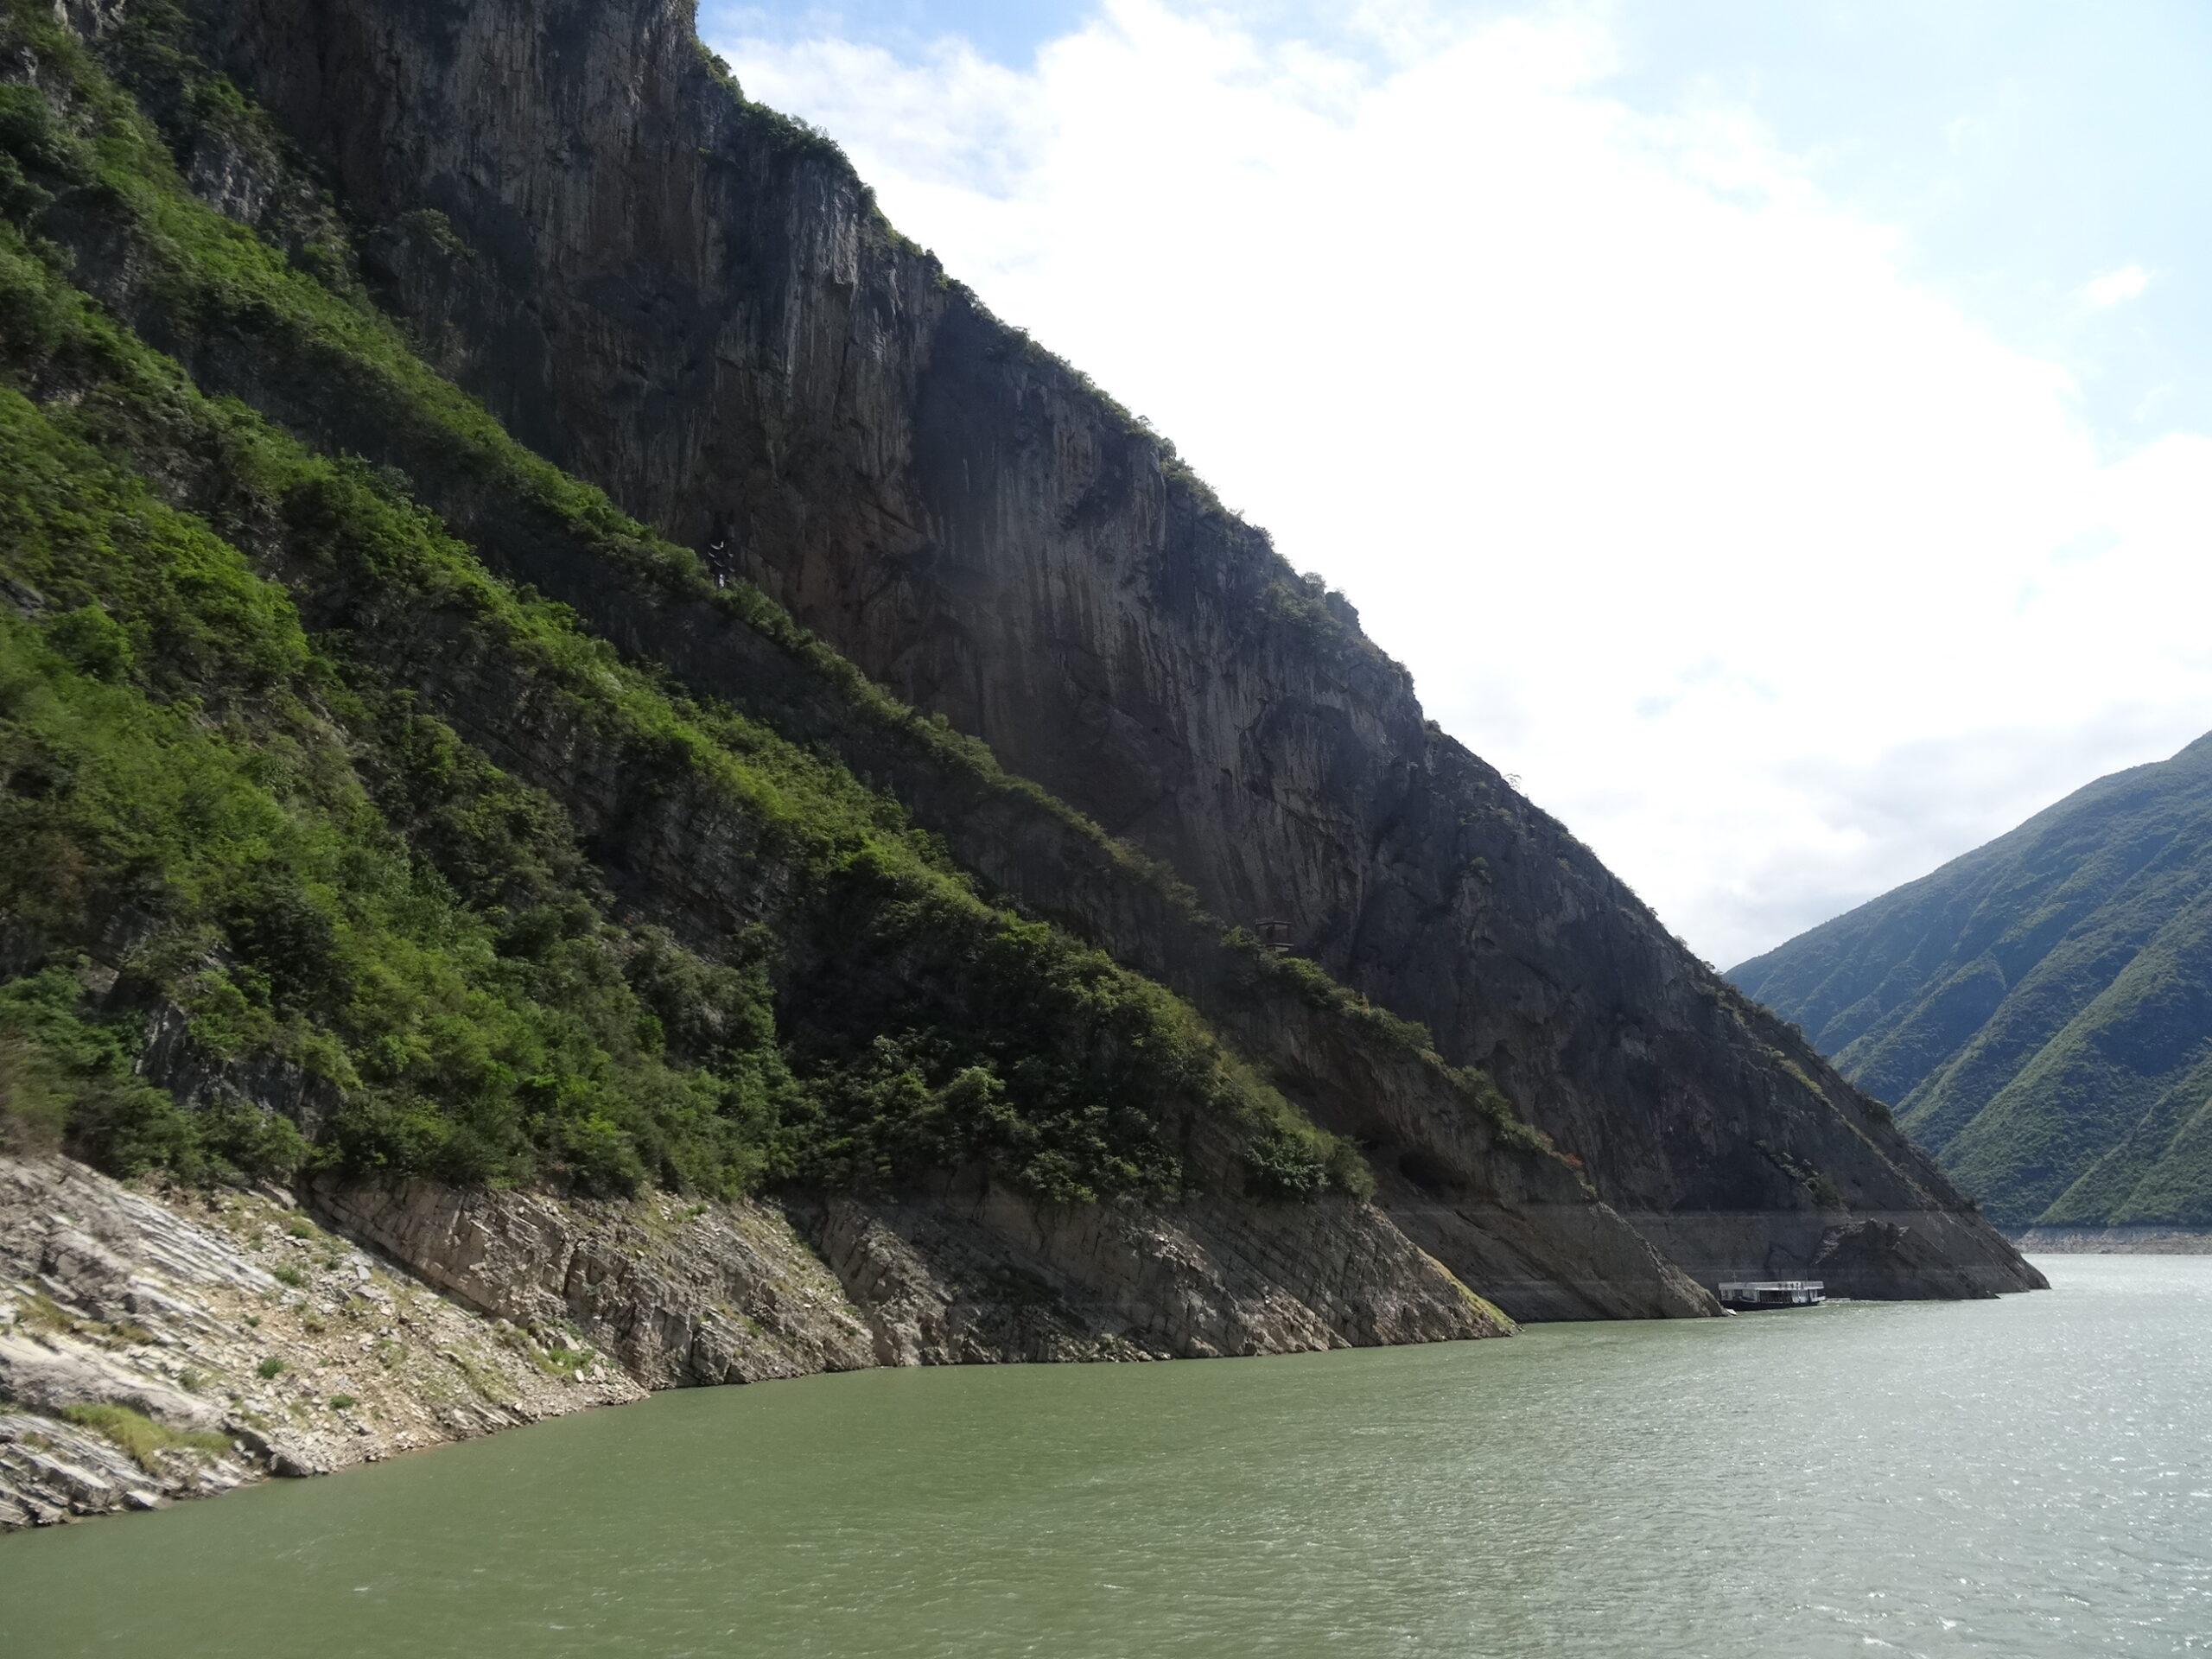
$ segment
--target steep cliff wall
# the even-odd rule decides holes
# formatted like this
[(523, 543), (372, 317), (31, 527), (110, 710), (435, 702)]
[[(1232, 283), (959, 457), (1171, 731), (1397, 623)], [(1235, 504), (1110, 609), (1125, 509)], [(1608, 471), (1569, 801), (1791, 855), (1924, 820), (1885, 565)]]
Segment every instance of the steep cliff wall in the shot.
[[(810, 1190), (823, 1250), (867, 1267), (861, 1239), (905, 1239), (884, 1278), (921, 1300), (967, 1269), (1052, 1285), (1081, 1315), (1016, 1340), (970, 1313), (917, 1313), (898, 1351), (1052, 1353), (1052, 1328), (1174, 1352), (1239, 1351), (1282, 1330), (1378, 1342), (1494, 1328), (1460, 1284), (1529, 1317), (1658, 1316), (1713, 1308), (1494, 1094), (1317, 971), (1237, 940), (1144, 860), (879, 690), (747, 588), (728, 588), (515, 443), (418, 363), (353, 287), (326, 208), (231, 92), (190, 72), (158, 23), (113, 37), (200, 193), (236, 213), (276, 213), (273, 248), (193, 199), (137, 113), (48, 22), (21, 4), (0, 16), (0, 160), (15, 170), (0, 214), (1, 817), (29, 853), (0, 892), (0, 1082), (2, 1134), (44, 1115), (122, 1166), (207, 1173), (315, 1157), (324, 1172), (538, 1183), (556, 1192)], [(938, 846), (823, 750), (920, 802), (967, 868), (1083, 928), (1208, 1011), (1214, 1025), (1051, 927), (982, 902)], [(477, 550), (573, 603), (633, 659), (486, 573)], [(443, 1258), (374, 1205), (352, 1213), (425, 1274)], [(710, 699), (671, 697), (656, 654)], [(907, 1060), (854, 1077), (885, 1044)], [(874, 1209), (838, 1192), (904, 1194)]]
[[(1966, 1294), (2037, 1282), (1907, 1139), (1793, 1033), (1734, 995), (1567, 833), (1424, 720), (1404, 672), (1362, 637), (1346, 607), (1308, 592), (1255, 530), (1227, 515), (1161, 445), (1074, 373), (1001, 324), (880, 219), (866, 189), (829, 144), (744, 99), (698, 51), (683, 0), (478, 0), (435, 6), (375, 0), (250, 0), (204, 9), (213, 48), (316, 157), (361, 225), (364, 264), (434, 357), (528, 441), (669, 533), (749, 575), (896, 693), (985, 739), (1002, 760), (1169, 862), (1226, 918), (1290, 918), (1302, 952), (1382, 1004), (1427, 1025), (1448, 1059), (1480, 1065), (1590, 1173), (1603, 1194), (1700, 1275), (1812, 1267), (1858, 1294)], [(620, 608), (606, 580), (541, 569), (520, 549), (515, 567), (600, 619)], [(709, 685), (730, 671), (713, 639), (686, 640), (677, 671)], [(1081, 897), (1016, 887), (1039, 906), (1073, 916)], [(188, 158), (219, 200), (225, 158)]]

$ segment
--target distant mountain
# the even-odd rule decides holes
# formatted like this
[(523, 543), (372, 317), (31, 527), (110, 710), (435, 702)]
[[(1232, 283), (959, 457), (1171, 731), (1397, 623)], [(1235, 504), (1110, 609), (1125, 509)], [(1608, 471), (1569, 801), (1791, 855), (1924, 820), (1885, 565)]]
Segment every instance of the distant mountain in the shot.
[(1855, 1084), (1896, 1105), (1903, 1122), (2000, 1224), (2212, 1226), (2212, 734), (2165, 760), (2101, 778), (1983, 848), (1734, 969), (1729, 976), (1743, 990), (1800, 1025)]

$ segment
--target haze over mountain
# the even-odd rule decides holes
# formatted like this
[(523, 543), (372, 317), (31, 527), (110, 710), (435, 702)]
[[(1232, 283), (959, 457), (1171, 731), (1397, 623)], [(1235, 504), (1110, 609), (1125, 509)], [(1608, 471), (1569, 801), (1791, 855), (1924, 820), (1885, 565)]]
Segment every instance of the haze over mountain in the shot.
[(1738, 986), (1795, 1021), (1859, 1085), (1897, 1105), (1903, 1121), (2003, 1225), (2212, 1227), (2212, 735), (2163, 762), (2121, 771), (2084, 787), (1997, 840), (1730, 971)]

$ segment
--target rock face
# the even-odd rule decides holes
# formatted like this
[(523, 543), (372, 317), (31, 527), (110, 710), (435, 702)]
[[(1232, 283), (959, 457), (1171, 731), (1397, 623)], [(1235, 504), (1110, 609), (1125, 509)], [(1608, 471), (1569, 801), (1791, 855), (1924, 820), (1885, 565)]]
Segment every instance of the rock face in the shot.
[[(67, 1160), (0, 1158), (0, 1400), (36, 1411), (0, 1414), (0, 1529), (221, 1492), (262, 1474), (308, 1475), (594, 1405), (642, 1398), (643, 1387), (559, 1325), (525, 1331), (469, 1314), (309, 1221), (281, 1194), (151, 1195), (125, 1188)], [(90, 1422), (62, 1421), (56, 1414), (84, 1408), (122, 1408), (146, 1421), (135, 1451)]]
[(1325, 1204), (1319, 1222), (1302, 1206), (1101, 1205), (1050, 1211), (980, 1183), (888, 1204), (827, 1196), (776, 1205), (567, 1202), (513, 1194), (454, 1192), (416, 1183), (399, 1189), (320, 1189), (315, 1207), (351, 1235), (372, 1242), (460, 1302), (527, 1325), (569, 1320), (650, 1388), (741, 1382), (880, 1365), (1247, 1355), (1502, 1334), (1511, 1328), (1366, 1205)]
[[(698, 49), (683, 0), (461, 0), (435, 8), (380, 0), (245, 0), (203, 9), (213, 48), (317, 159), (365, 232), (364, 261), (430, 354), (530, 443), (730, 572), (751, 577), (896, 693), (986, 740), (1001, 760), (1167, 862), (1221, 918), (1287, 919), (1300, 951), (1382, 1006), (1427, 1024), (1448, 1060), (1479, 1065), (1586, 1170), (1605, 1199), (1699, 1278), (1803, 1272), (1876, 1223), (1910, 1234), (1905, 1246), (1853, 1253), (1855, 1294), (1985, 1294), (2040, 1281), (1913, 1145), (1796, 1034), (1732, 993), (1560, 826), (1423, 719), (1406, 674), (1360, 634), (1349, 606), (1307, 589), (1256, 530), (1228, 515), (1152, 435), (981, 306), (888, 227), (834, 148), (742, 99)], [(743, 647), (708, 631), (674, 640), (620, 626), (620, 583), (513, 546), (510, 566), (696, 684), (716, 686)], [(1139, 962), (1147, 942), (1117, 936), (1098, 894), (1032, 872), (1011, 890)], [(1408, 1146), (1388, 1176), (1395, 1215), (1436, 1209), (1429, 1155)], [(251, 217), (257, 195), (213, 156), (188, 158), (209, 194)], [(977, 832), (896, 778), (919, 819), (953, 839)]]
[[(82, 199), (38, 220), (102, 306), (213, 391), (233, 391), (312, 444), (376, 456), (446, 525), (579, 611), (636, 658), (652, 654), (750, 725), (671, 749), (666, 725), (641, 724), (603, 694), (625, 687), (608, 655), (585, 675), (549, 674), (543, 645), (498, 623), (488, 582), (412, 582), (378, 552), (335, 556), (264, 501), (239, 498), (212, 433), (137, 428), (132, 461), (162, 492), (249, 540), (267, 598), (341, 653), (348, 673), (450, 723), (451, 741), (536, 790), (581, 866), (569, 894), (710, 961), (772, 944), (776, 1033), (798, 1046), (891, 982), (942, 998), (925, 1016), (991, 1028), (1006, 1013), (976, 982), (969, 910), (935, 910), (905, 933), (870, 934), (852, 892), (829, 893), (789, 830), (793, 790), (835, 784), (781, 743), (836, 752), (862, 778), (889, 781), (942, 835), (963, 868), (1100, 944), (1200, 1008), (1222, 1043), (1201, 1057), (1226, 1092), (1177, 1124), (1182, 1203), (1050, 1213), (976, 1181), (972, 1149), (896, 1170), (908, 1202), (887, 1209), (827, 1203), (813, 1231), (842, 1269), (896, 1289), (884, 1355), (1245, 1352), (1292, 1344), (1478, 1334), (1498, 1323), (1452, 1281), (1519, 1318), (1655, 1317), (1713, 1313), (1715, 1304), (1623, 1220), (1478, 1077), (1446, 1066), (1425, 1036), (1310, 968), (1236, 938), (1151, 862), (880, 692), (751, 592), (719, 589), (675, 548), (634, 558), (649, 538), (611, 513), (564, 514), (531, 488), (550, 469), (474, 422), (468, 436), (390, 391), (391, 365), (342, 349), (356, 309), (334, 337), (271, 305), (227, 305), (192, 269), (170, 273), (141, 221)], [(137, 1073), (197, 1116), (253, 1106), (319, 1134), (352, 1105), (340, 1086), (272, 1052), (203, 1052), (176, 998), (133, 973), (130, 943), (99, 918), (60, 938), (0, 933), (0, 957), (27, 970), (73, 944), (73, 995), (95, 1020), (129, 1019)], [(551, 1306), (588, 1314), (570, 1273), (598, 1283), (575, 1209), (486, 1210), (462, 1198), (415, 1217), (422, 1188), (350, 1211), (353, 1224), (461, 1294), (534, 1318)], [(741, 1376), (828, 1363), (820, 1354), (779, 1355), (707, 1332), (697, 1309), (747, 1297), (757, 1273), (728, 1265), (709, 1230), (690, 1229), (698, 1274), (671, 1257), (653, 1276), (672, 1300), (644, 1332), (600, 1333), (645, 1377)], [(226, 211), (267, 215), (286, 201), (330, 219), (276, 147), (180, 118), (168, 135), (186, 175)], [(1329, 1128), (1336, 1192), (1375, 1191), (1378, 1205), (1338, 1205), (1247, 1164), (1252, 1124), (1230, 1113), (1233, 1065), (1265, 1076), (1286, 1116)], [(804, 809), (849, 838), (816, 849), (839, 868), (864, 828), (906, 818), (850, 779)], [(115, 56), (143, 70), (143, 108), (191, 111), (207, 102), (159, 76), (178, 61), (161, 34), (127, 35)], [(238, 234), (149, 164), (178, 220), (230, 247)], [(86, 397), (81, 377), (17, 372), (36, 397)], [(85, 113), (81, 84), (35, 68), (40, 48), (23, 39), (27, 72)], [(451, 1276), (496, 1210), (494, 1267)], [(362, 728), (326, 752), (337, 771), (385, 741)], [(1101, 1041), (1065, 1023), (1031, 1049)], [(742, 766), (739, 751), (780, 753), (781, 776)], [(1030, 1284), (1011, 1316), (989, 1282)], [(1187, 1027), (1161, 1024), (1122, 1045), (1135, 1051)], [(1034, 925), (993, 909), (980, 920), (991, 930)], [(1239, 1198), (1302, 1192), (1321, 1201), (1283, 1205)], [(42, 607), (38, 592), (11, 582), (11, 601)], [(1183, 1086), (1164, 1072), (1144, 1109)], [(455, 880), (478, 879), (445, 848)], [(450, 796), (444, 773), (421, 792)]]
[[(692, 1205), (663, 1193), (633, 1201), (566, 1201), (518, 1192), (319, 1185), (302, 1211), (289, 1194), (136, 1192), (62, 1158), (0, 1158), (0, 1530), (218, 1492), (265, 1473), (309, 1475), (675, 1386), (756, 1381), (881, 1365), (1249, 1355), (1507, 1334), (1512, 1326), (1365, 1204), (1103, 1205), (1049, 1211), (979, 1183), (886, 1204), (843, 1198)], [(125, 1407), (174, 1443), (130, 1450), (63, 1412)]]
[(207, 1495), (228, 1489), (248, 1477), (242, 1459), (182, 1456), (141, 1462), (98, 1431), (37, 1414), (0, 1410), (0, 1531), (60, 1522), (88, 1515), (156, 1508), (176, 1497)]
[[(1694, 1316), (1713, 1311), (1709, 1297), (1591, 1193), (1560, 1160), (1468, 1111), (1466, 1094), (1435, 1060), (1301, 987), (1255, 976), (1251, 958), (1112, 859), (1094, 837), (1018, 791), (964, 785), (873, 743), (863, 757), (946, 823), (963, 861), (1002, 886), (1058, 910), (1079, 901), (1079, 919), (1116, 954), (1190, 997), (1320, 1124), (1377, 1151), (1378, 1210), (1202, 1205), (1048, 1218), (1008, 1193), (942, 1185), (933, 1198), (945, 1224), (925, 1229), (910, 1205), (906, 1254), (925, 1260), (931, 1238), (967, 1257), (993, 1228), (1039, 1265), (1072, 1274), (1092, 1307), (1078, 1350), (1108, 1328), (1139, 1347), (1165, 1340), (1166, 1352), (1271, 1352), (1276, 1340), (1207, 1313), (1195, 1327), (1154, 1319), (1192, 1294), (1143, 1265), (1147, 1250), (1171, 1262), (1213, 1257), (1236, 1268), (1207, 1268), (1209, 1307), (1340, 1301), (1330, 1286), (1350, 1252), (1382, 1275), (1359, 1296), (1370, 1300), (1396, 1271), (1421, 1301), (1437, 1264), (1517, 1319)], [(560, 794), (588, 840), (621, 842), (631, 901), (680, 934), (730, 935), (754, 915), (754, 891), (779, 878), (715, 798), (648, 797), (620, 754), (461, 642), (448, 654), (419, 631), (410, 636), (410, 668), (424, 696), (502, 766)], [(1321, 1323), (1351, 1341), (1411, 1340), (1463, 1332), (1457, 1320), (1379, 1308)], [(628, 631), (656, 639), (680, 662), (702, 632), (671, 619)], [(705, 637), (732, 658), (757, 649), (725, 629)], [(855, 724), (825, 721), (823, 739), (856, 746)], [(778, 710), (787, 730), (804, 717), (788, 703)], [(835, 1217), (863, 1213), (840, 1203)]]
[(1901, 1117), (2008, 1227), (2035, 1227), (2037, 1249), (2057, 1232), (2201, 1231), (2212, 1224), (2212, 1130), (2203, 1110), (2212, 1084), (2212, 741), (2203, 738), (2168, 760), (2099, 779), (1993, 842), (1732, 970), (1742, 988), (1801, 1022), (1850, 1077), (1897, 1103)]

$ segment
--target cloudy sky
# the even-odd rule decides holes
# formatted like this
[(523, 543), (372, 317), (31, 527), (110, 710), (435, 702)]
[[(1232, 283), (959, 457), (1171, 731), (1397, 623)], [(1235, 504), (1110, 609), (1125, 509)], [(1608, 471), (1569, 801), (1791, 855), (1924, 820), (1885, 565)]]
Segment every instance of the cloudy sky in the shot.
[(2212, 10), (2193, 2), (1623, 0), (1614, 4), (861, 1), (838, 8), (702, 3), (701, 27), (753, 96), (808, 118), (842, 142), (893, 218), (985, 298), (1151, 420), (1296, 563), (1348, 593), (1373, 637), (1412, 669), (1429, 712), (1574, 828), (1703, 955), (1726, 966), (1977, 844), (2098, 774), (2168, 754), (2212, 724), (2212, 308), (2209, 305)]

